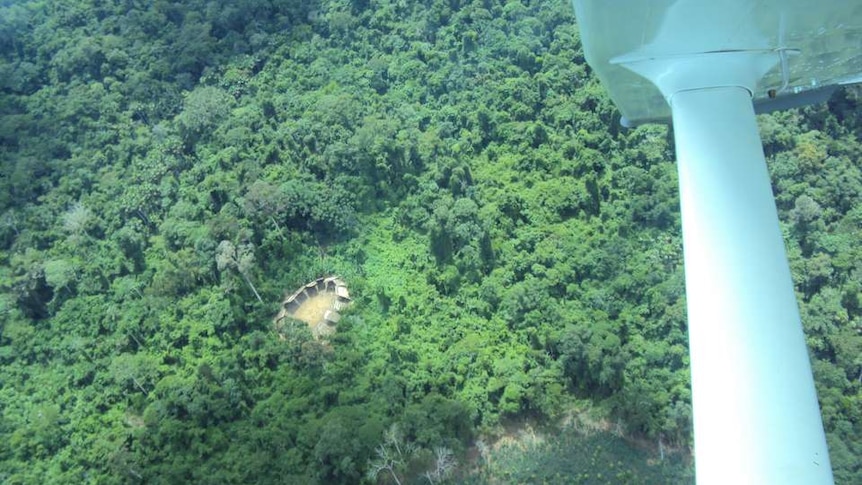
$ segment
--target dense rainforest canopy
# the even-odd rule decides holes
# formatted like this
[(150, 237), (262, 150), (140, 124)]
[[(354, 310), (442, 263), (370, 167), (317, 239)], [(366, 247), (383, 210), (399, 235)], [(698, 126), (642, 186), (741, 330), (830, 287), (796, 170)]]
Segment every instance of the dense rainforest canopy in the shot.
[[(61, 2), (0, 0), (0, 475), (2, 483), (441, 483), (447, 481), (486, 483), (689, 483), (692, 437), (681, 242), (672, 136), (664, 125), (621, 129), (617, 112), (585, 63), (570, 3), (523, 0), (70, 0)], [(862, 142), (861, 90), (847, 88), (828, 104), (762, 116), (759, 120), (803, 317), (837, 483), (862, 483)], [(354, 301), (328, 342), (316, 340), (302, 323), (290, 324), (282, 340), (273, 331), (272, 320), (285, 293), (329, 273), (348, 280)], [(501, 446), (523, 423), (551, 430), (527, 444)], [(609, 451), (631, 445), (631, 460)]]

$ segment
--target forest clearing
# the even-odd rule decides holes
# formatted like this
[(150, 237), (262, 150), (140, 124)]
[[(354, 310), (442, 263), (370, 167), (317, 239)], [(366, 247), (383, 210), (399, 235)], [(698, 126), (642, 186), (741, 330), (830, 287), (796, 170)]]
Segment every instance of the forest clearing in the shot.
[[(0, 2), (0, 465), (0, 482), (11, 484), (224, 484), (611, 483), (691, 483), (691, 396), (677, 173), (670, 127), (653, 124), (627, 129), (584, 58), (570, 3), (523, 0), (432, 0), (40, 1)], [(862, 484), (862, 129), (861, 92), (856, 88), (839, 91), (828, 103), (758, 117), (809, 351), (837, 484)], [(498, 447), (491, 466), (477, 465), (477, 446), (504, 438), (510, 423), (531, 423), (539, 439)], [(324, 282), (334, 274), (349, 287), (350, 308), (329, 317), (326, 339), (317, 339), (311, 327), (340, 302)], [(595, 422), (614, 423), (610, 432), (567, 423), (567, 417), (585, 410)], [(309, 300), (286, 317), (289, 296)]]

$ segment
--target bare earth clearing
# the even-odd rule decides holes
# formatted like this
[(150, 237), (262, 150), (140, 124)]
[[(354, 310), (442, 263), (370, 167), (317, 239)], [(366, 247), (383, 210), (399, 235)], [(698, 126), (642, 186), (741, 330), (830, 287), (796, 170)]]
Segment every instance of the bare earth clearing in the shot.
[(293, 318), (301, 320), (309, 324), (312, 328), (322, 321), (327, 310), (333, 309), (337, 298), (336, 293), (322, 292), (306, 300), (293, 314)]
[(345, 282), (336, 276), (328, 276), (319, 278), (301, 287), (283, 300), (281, 309), (274, 321), (276, 331), (284, 338), (282, 323), (283, 319), (290, 318), (305, 322), (310, 328), (315, 338), (322, 338), (335, 332), (337, 324), (341, 317), (339, 312), (348, 306), (351, 300)]

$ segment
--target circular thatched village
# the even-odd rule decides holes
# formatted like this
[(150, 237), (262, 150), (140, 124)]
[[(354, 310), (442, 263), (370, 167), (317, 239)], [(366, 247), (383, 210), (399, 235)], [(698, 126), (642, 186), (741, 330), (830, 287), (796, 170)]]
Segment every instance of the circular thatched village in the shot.
[(285, 319), (290, 318), (303, 321), (308, 324), (315, 338), (323, 338), (335, 332), (337, 324), (341, 317), (340, 312), (348, 306), (351, 302), (346, 283), (337, 276), (330, 276), (320, 278), (308, 283), (284, 299), (279, 312), (275, 319), (275, 327), (277, 332), (283, 336), (282, 330), (284, 326)]

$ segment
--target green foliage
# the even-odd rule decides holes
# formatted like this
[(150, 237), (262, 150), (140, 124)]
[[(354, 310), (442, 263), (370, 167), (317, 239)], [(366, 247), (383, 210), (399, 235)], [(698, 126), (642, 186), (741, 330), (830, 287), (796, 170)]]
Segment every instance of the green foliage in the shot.
[[(77, 2), (22, 1), (0, 7), (0, 381), (0, 481), (11, 483), (355, 483), (495, 482), (672, 483), (690, 478), (679, 463), (651, 465), (656, 447), (688, 451), (692, 444), (682, 259), (675, 167), (668, 128), (656, 125), (622, 131), (615, 108), (585, 62), (568, 2), (482, 1), (211, 1)], [(859, 88), (842, 90), (829, 105), (765, 115), (759, 119), (801, 308), (836, 478), (839, 483), (859, 483), (862, 434), (861, 209)], [(534, 420), (550, 426), (569, 415), (575, 399), (592, 403), (650, 450), (634, 451), (616, 437), (568, 433), (521, 451), (503, 448), (493, 467), (472, 458), (473, 447), (502, 435), (509, 423)], [(278, 338), (271, 321), (285, 292), (328, 273), (345, 277), (355, 300), (328, 341), (314, 340), (305, 324), (287, 321)], [(394, 425), (412, 452), (382, 463), (377, 451)], [(369, 474), (378, 463), (391, 464), (392, 473)]]
[(595, 484), (693, 484), (693, 467), (677, 452), (664, 457), (652, 457), (647, 452), (607, 431), (584, 433), (567, 427), (552, 436), (531, 439), (523, 438), (524, 443), (512, 443), (504, 446), (498, 451), (487, 455), (480, 475), (467, 483), (497, 483), (502, 482), (531, 484), (554, 483)]
[(212, 130), (229, 115), (234, 99), (230, 94), (216, 87), (204, 86), (195, 89), (186, 95), (183, 104), (183, 109), (176, 119), (183, 137), (188, 143), (193, 144), (205, 133)]

